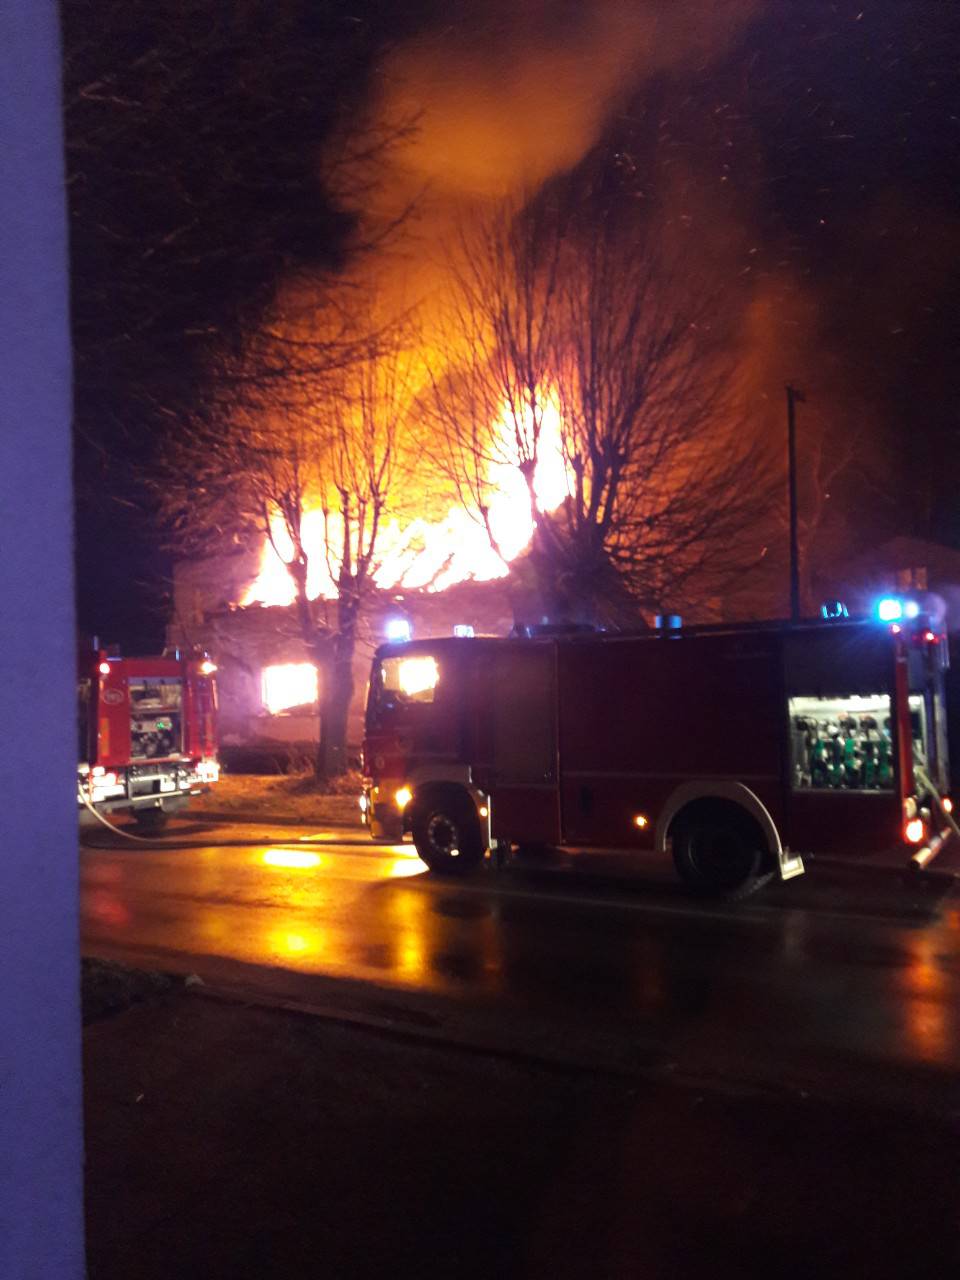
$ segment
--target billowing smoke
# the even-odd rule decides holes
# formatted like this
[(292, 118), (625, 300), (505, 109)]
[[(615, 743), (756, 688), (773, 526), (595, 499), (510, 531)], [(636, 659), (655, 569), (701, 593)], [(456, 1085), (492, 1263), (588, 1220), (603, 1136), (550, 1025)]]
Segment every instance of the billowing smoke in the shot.
[[(751, 429), (768, 442), (771, 475), (785, 467), (783, 383), (804, 381), (811, 407), (804, 410), (805, 490), (809, 495), (811, 556), (814, 549), (816, 517), (833, 525), (833, 544), (845, 541), (845, 524), (832, 513), (843, 505), (837, 462), (852, 461), (859, 502), (867, 482), (857, 464), (858, 435), (846, 426), (863, 427), (862, 404), (851, 403), (848, 370), (837, 369), (823, 317), (822, 289), (799, 272), (788, 245), (757, 214), (757, 192), (770, 182), (751, 122), (735, 106), (739, 80), (726, 56), (745, 42), (752, 19), (763, 18), (769, 0), (602, 0), (589, 4), (576, 0), (463, 0), (443, 7), (442, 19), (394, 49), (378, 68), (368, 109), (371, 122), (386, 132), (406, 130), (378, 162), (374, 183), (361, 181), (363, 225), (374, 232), (403, 216), (401, 229), (359, 260), (358, 271), (389, 315), (416, 306), (423, 322), (422, 345), (435, 368), (454, 352), (436, 341), (459, 226), (509, 201), (513, 207), (554, 177), (579, 165), (604, 135), (636, 129), (639, 151), (646, 145), (656, 158), (648, 173), (670, 237), (687, 236), (692, 255), (728, 280), (730, 307), (741, 317), (740, 334), (729, 355), (742, 370)], [(786, 541), (780, 512), (757, 530), (755, 553), (769, 566), (770, 590), (775, 594), (786, 581), (782, 554)]]
[(578, 0), (465, 0), (444, 11), (444, 22), (398, 48), (381, 67), (374, 113), (386, 127), (412, 124), (409, 137), (395, 149), (374, 200), (373, 214), (388, 221), (414, 202), (417, 207), (405, 252), (375, 263), (378, 288), (402, 285), (403, 297), (428, 294), (437, 277), (436, 245), (449, 243), (449, 231), (461, 219), (492, 203), (532, 192), (547, 179), (576, 165), (597, 141), (610, 118), (651, 76), (703, 65), (720, 57), (762, 0), (601, 0), (587, 5)]
[(460, 6), (463, 16), (399, 49), (383, 67), (381, 108), (388, 119), (417, 118), (418, 129), (397, 165), (413, 189), (425, 185), (437, 198), (498, 198), (520, 187), (530, 189), (559, 170), (573, 166), (592, 145), (618, 100), (652, 74), (720, 56), (744, 20), (756, 9), (757, 0), (634, 0), (600, 0), (592, 5), (569, 0), (532, 0), (520, 6), (510, 0), (488, 0)]

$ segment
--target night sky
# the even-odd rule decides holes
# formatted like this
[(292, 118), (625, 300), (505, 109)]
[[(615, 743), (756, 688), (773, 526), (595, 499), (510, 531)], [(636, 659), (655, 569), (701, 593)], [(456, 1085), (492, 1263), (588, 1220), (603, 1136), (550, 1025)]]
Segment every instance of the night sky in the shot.
[(862, 427), (861, 448), (875, 481), (851, 525), (851, 552), (898, 532), (960, 543), (953, 474), (960, 460), (956, 385), (960, 348), (960, 6), (941, 0), (704, 0), (679, 7), (669, 2), (590, 7), (559, 0), (397, 6), (384, 2), (220, 4), (210, 0), (64, 0), (65, 96), (76, 363), (75, 452), (80, 628), (135, 649), (159, 646), (166, 617), (171, 559), (152, 513), (146, 478), (174, 432), (182, 431), (202, 390), (211, 349), (240, 341), (289, 280), (336, 275), (362, 222), (325, 179), (331, 142), (343, 120), (367, 113), (374, 122), (404, 110), (418, 121), (404, 179), (385, 161), (381, 189), (367, 196), (373, 210), (401, 197), (405, 181), (424, 191), (424, 207), (412, 222), (410, 251), (469, 185), (547, 178), (604, 145), (676, 202), (676, 216), (723, 228), (732, 278), (754, 280), (771, 318), (763, 367), (772, 403), (781, 403), (783, 378), (794, 378), (837, 417)]

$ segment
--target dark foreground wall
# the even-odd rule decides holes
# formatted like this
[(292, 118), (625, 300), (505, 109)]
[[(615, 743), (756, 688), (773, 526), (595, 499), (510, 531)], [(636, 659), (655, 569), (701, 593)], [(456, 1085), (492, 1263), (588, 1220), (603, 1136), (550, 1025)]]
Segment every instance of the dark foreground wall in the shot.
[(0, 812), (0, 1276), (7, 1280), (77, 1280), (83, 1274), (82, 1170), (75, 731), (75, 684), (70, 467), (70, 367), (57, 7), (53, 0), (0, 5), (0, 720), (15, 750)]

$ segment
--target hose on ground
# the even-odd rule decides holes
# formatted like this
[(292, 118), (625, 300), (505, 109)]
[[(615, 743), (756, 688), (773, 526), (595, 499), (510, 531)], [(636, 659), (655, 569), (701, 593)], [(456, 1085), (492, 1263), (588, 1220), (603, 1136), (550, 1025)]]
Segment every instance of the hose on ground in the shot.
[(146, 843), (156, 847), (156, 841), (146, 837), (134, 835), (111, 823), (97, 810), (83, 793), (82, 789), (78, 787), (78, 799), (100, 823), (113, 833), (133, 842)]

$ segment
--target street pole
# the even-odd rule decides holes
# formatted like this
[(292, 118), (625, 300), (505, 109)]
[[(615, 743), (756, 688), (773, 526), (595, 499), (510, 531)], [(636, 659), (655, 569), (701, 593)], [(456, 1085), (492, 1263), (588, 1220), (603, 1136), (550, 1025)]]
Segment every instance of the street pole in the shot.
[(799, 558), (798, 535), (798, 515), (795, 406), (796, 402), (805, 403), (805, 395), (790, 384), (786, 385), (788, 429), (788, 471), (789, 493), (790, 547), (790, 573), (791, 621), (798, 622), (800, 618)]

